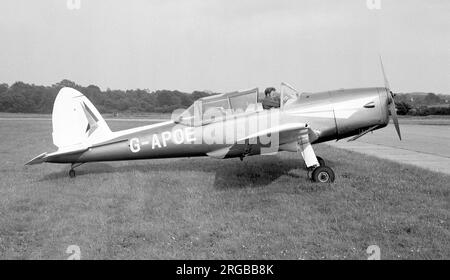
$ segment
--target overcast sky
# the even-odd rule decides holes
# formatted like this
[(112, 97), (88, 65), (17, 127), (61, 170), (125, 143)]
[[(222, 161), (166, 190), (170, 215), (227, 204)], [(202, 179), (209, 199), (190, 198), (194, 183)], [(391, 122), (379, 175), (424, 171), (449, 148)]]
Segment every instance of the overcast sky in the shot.
[(104, 89), (132, 89), (136, 88), (161, 89), (229, 91), (254, 87), (278, 86), (281, 81), (288, 82), (302, 91), (316, 91), (355, 87), (378, 86), (383, 84), (379, 63), (378, 54), (382, 55), (393, 92), (423, 91), (450, 94), (450, 0), (381, 0), (381, 9), (368, 9), (366, 0), (313, 0), (309, 1), (251, 0), (134, 0), (130, 1), (94, 0), (82, 0), (80, 9), (68, 9), (66, 0), (0, 0), (0, 82), (12, 83), (16, 81), (49, 85), (66, 78), (85, 86), (95, 84)]

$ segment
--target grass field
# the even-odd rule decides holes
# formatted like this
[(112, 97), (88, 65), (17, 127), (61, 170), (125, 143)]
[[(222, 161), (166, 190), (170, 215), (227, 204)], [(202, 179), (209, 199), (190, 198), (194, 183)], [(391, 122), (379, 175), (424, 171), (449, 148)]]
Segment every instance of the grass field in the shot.
[[(231, 258), (236, 259), (268, 258), (273, 259), (367, 259), (366, 248), (370, 245), (379, 245), (382, 259), (450, 259), (450, 221), (449, 176), (431, 172), (321, 145), (316, 146), (316, 152), (326, 159), (337, 175), (336, 182), (330, 185), (320, 185), (309, 182), (302, 160), (295, 153), (282, 153), (277, 156), (248, 157), (242, 162), (238, 159), (220, 160), (205, 158), (178, 159), (86, 164), (77, 169), (77, 178), (71, 179), (67, 176), (68, 166), (47, 164), (23, 167), (24, 163), (41, 152), (53, 151), (50, 121), (0, 121), (0, 259), (64, 259), (68, 257), (66, 250), (69, 245), (79, 245), (82, 259), (170, 259), (174, 258), (205, 259)], [(118, 129), (142, 125), (142, 122), (110, 122), (111, 128)]]

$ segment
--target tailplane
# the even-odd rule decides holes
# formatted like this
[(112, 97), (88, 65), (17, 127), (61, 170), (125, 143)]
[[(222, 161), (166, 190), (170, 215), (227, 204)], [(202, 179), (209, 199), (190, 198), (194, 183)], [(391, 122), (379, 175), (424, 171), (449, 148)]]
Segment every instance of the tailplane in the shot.
[(112, 132), (98, 111), (88, 99), (83, 94), (72, 88), (65, 87), (60, 90), (55, 100), (53, 108), (52, 116), (53, 134), (52, 132), (53, 142), (58, 148), (57, 152), (49, 153), (44, 153), (27, 162), (26, 165), (39, 164), (50, 160), (55, 157), (59, 157), (66, 154), (80, 153), (86, 150), (93, 145), (109, 140), (112, 136)]

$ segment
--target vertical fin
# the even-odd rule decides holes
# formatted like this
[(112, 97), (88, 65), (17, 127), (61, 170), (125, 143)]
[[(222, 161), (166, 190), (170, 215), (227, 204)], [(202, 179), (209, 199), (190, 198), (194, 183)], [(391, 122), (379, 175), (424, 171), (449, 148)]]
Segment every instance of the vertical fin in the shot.
[(111, 137), (111, 131), (106, 123), (92, 103), (82, 94), (74, 89), (65, 87), (60, 90), (55, 100), (52, 116), (53, 134), (53, 143), (59, 148), (78, 146), (88, 146), (106, 140)]

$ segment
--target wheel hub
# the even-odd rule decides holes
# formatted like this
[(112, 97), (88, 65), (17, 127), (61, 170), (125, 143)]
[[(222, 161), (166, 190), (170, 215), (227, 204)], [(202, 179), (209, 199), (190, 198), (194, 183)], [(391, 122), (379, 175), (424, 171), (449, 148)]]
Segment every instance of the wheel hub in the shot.
[(328, 182), (330, 177), (329, 178), (329, 174), (326, 172), (323, 171), (319, 173), (318, 176), (319, 181), (323, 183), (326, 182)]

